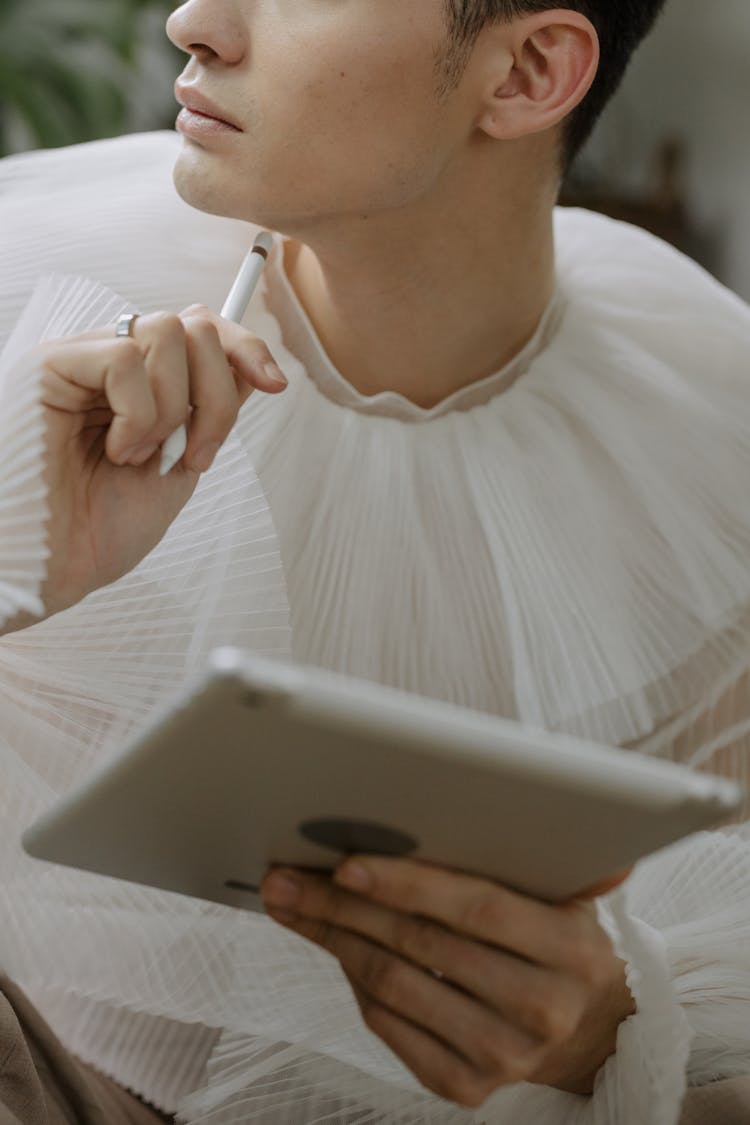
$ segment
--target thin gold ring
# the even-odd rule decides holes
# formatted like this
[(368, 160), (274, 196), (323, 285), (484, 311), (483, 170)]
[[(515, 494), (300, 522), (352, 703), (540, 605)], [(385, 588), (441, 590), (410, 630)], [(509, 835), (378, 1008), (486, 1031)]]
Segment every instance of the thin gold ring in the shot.
[(134, 335), (134, 326), (135, 322), (138, 318), (139, 314), (125, 313), (118, 318), (116, 329), (116, 337), (121, 338), (128, 337), (132, 338)]

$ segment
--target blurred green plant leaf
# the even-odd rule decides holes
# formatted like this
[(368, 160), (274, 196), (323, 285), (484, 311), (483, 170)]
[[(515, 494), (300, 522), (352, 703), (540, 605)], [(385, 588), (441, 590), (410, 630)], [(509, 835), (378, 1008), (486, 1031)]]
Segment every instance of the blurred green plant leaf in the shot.
[(180, 68), (177, 53), (166, 38), (162, 26), (173, 5), (163, 0), (0, 0), (0, 154), (28, 147), (52, 147), (115, 135), (133, 128), (157, 128), (173, 122), (176, 109), (170, 88)]

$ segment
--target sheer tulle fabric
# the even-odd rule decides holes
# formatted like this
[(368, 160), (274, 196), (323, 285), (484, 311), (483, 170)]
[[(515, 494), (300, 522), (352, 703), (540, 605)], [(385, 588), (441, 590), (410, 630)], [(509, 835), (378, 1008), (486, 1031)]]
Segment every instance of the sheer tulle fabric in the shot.
[[(211, 643), (232, 640), (401, 687), (748, 780), (750, 595), (746, 471), (750, 457), (750, 408), (746, 380), (750, 316), (744, 306), (679, 256), (642, 234), (581, 212), (557, 215), (559, 309), (550, 332), (501, 394), (457, 402), (426, 420), (393, 395), (382, 407), (339, 398), (336, 372), (304, 366), (293, 339), (278, 246), (247, 324), (267, 341), (291, 382), (283, 397), (251, 399), (219, 461), (159, 549), (130, 578), (2, 647), (4, 765), (11, 780), (2, 811), (18, 827), (124, 737), (132, 722), (195, 670)], [(328, 956), (260, 919), (76, 875), (44, 874), (9, 846), (3, 860), (2, 911), (10, 917), (7, 967), (23, 983), (223, 1030), (212, 1052), (205, 1086), (181, 1105), (184, 1121), (218, 1124), (258, 1119), (270, 1125), (535, 1121), (535, 1125), (675, 1125), (686, 1084), (747, 1072), (750, 1040), (746, 1015), (750, 970), (750, 839), (741, 823), (722, 833), (705, 833), (640, 865), (627, 887), (601, 903), (601, 918), (626, 961), (639, 1011), (621, 1027), (617, 1053), (602, 1067), (592, 1099), (522, 1085), (499, 1093), (477, 1114), (431, 1097), (364, 1027), (340, 969)], [(227, 288), (237, 259), (237, 224), (192, 216), (164, 187), (175, 145), (166, 138), (136, 138), (42, 160), (45, 175), (34, 178), (31, 160), (16, 166), (17, 181), (37, 189), (55, 168), (64, 230), (83, 231), (67, 249), (48, 217), (36, 252), (37, 269), (82, 267), (114, 284), (141, 307), (179, 307), (188, 287)], [(193, 232), (212, 243), (211, 280), (180, 257)], [(105, 253), (95, 241), (118, 206), (126, 208), (129, 242), (118, 232)], [(71, 288), (83, 320), (99, 291)], [(47, 323), (43, 292), (25, 323)], [(283, 559), (293, 634), (289, 640), (279, 558)], [(20, 292), (34, 269), (19, 249)], [(127, 184), (101, 172), (103, 151)], [(65, 955), (52, 962), (47, 951), (64, 943)], [(25, 212), (15, 192), (15, 223)], [(124, 303), (112, 297), (108, 317)]]
[[(0, 643), (2, 814), (4, 829), (0, 863), (4, 969), (30, 987), (70, 988), (82, 995), (128, 1002), (151, 1011), (168, 1011), (187, 1021), (209, 1016), (213, 998), (225, 988), (225, 954), (235, 940), (239, 915), (229, 910), (36, 863), (19, 854), (19, 831), (105, 755), (116, 750), (135, 726), (193, 675), (216, 643), (238, 643), (280, 657), (289, 652), (288, 608), (276, 537), (266, 502), (244, 451), (232, 438), (160, 546), (128, 576), (70, 610), (32, 628), (5, 637)], [(42, 337), (60, 336), (111, 322), (127, 306), (112, 294), (86, 281), (53, 278), (40, 285), (6, 350), (9, 367), (3, 367), (3, 401), (32, 396), (38, 379), (31, 363), (16, 360)], [(3, 499), (5, 508), (44, 494), (36, 424), (37, 457), (34, 472), (10, 480)], [(179, 1000), (186, 964), (199, 965), (191, 987)], [(39, 541), (29, 558), (43, 555), (43, 522), (36, 529)], [(34, 599), (18, 598), (19, 607)]]

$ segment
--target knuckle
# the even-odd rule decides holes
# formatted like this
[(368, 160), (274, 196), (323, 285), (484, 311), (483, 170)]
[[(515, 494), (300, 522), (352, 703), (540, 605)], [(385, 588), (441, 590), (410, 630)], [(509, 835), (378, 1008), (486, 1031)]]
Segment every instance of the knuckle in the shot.
[(196, 314), (190, 318), (185, 327), (186, 335), (194, 340), (202, 342), (215, 341), (219, 339), (219, 335), (217, 326), (209, 316), (202, 314)]
[(132, 338), (126, 338), (116, 342), (113, 353), (109, 362), (109, 366), (113, 373), (118, 374), (130, 373), (133, 367), (141, 367), (143, 359), (140, 347)]
[(560, 1044), (566, 1042), (572, 1035), (575, 1030), (577, 1021), (575, 1012), (569, 1007), (556, 1004), (549, 1007), (546, 1016), (545, 1038), (547, 1042)]
[(416, 954), (429, 957), (430, 950), (434, 947), (434, 937), (431, 926), (427, 921), (405, 915), (399, 915), (394, 919), (392, 935), (392, 945), (395, 951), (403, 956), (412, 957)]
[(505, 1075), (508, 1062), (505, 1047), (492, 1036), (481, 1044), (481, 1053), (477, 1060), (483, 1073), (488, 1077), (498, 1081)]
[(172, 343), (178, 343), (183, 340), (185, 331), (183, 321), (175, 314), (161, 311), (153, 314), (149, 319), (156, 336), (160, 339)]
[(505, 1057), (502, 1070), (495, 1077), (493, 1089), (501, 1085), (514, 1085), (529, 1079), (533, 1069), (529, 1059), (524, 1056), (512, 1054)]
[(514, 1084), (524, 1080), (528, 1075), (530, 1069), (527, 1060), (509, 1051), (506, 1045), (499, 1042), (490, 1042), (485, 1052), (485, 1064), (484, 1068), (487, 1078), (492, 1084), (493, 1088), (502, 1085)]
[(467, 905), (465, 913), (465, 922), (470, 931), (482, 933), (493, 933), (498, 929), (501, 918), (501, 911), (497, 899), (492, 890), (476, 892)]
[(578, 1015), (578, 1007), (574, 1002), (569, 990), (548, 987), (531, 994), (527, 999), (527, 1010), (530, 1028), (547, 1042), (559, 1043), (567, 1040), (573, 1033), (577, 1025)]
[(253, 360), (262, 364), (276, 362), (273, 355), (267, 344), (259, 338), (255, 337), (248, 341), (247, 349), (250, 355)]
[(491, 1086), (487, 1079), (472, 1071), (464, 1064), (446, 1065), (431, 1085), (433, 1090), (440, 1096), (447, 1100), (467, 1108), (477, 1108), (483, 1104), (491, 1091)]
[(528, 992), (526, 999), (526, 1014), (528, 1018), (528, 1025), (537, 1035), (541, 1035), (544, 1039), (548, 1039), (554, 1035), (555, 1021), (557, 1021), (557, 1010), (549, 990), (541, 989)]
[(613, 959), (613, 951), (605, 934), (590, 933), (576, 941), (574, 963), (576, 975), (586, 983), (595, 986), (604, 984), (610, 972)]
[(376, 998), (385, 1006), (390, 1008), (395, 1007), (403, 996), (405, 983), (401, 965), (398, 960), (380, 951), (376, 951), (369, 955), (364, 965), (362, 974), (364, 986), (369, 993)]
[(529, 987), (525, 999), (524, 1004), (526, 1015), (526, 1022), (531, 1030), (546, 1039), (554, 1036), (557, 1018), (557, 1010), (554, 997), (550, 989)]
[(537, 1035), (546, 1039), (548, 1032), (548, 1022), (546, 1006), (541, 1005), (531, 997), (527, 997), (524, 1009), (524, 1026)]

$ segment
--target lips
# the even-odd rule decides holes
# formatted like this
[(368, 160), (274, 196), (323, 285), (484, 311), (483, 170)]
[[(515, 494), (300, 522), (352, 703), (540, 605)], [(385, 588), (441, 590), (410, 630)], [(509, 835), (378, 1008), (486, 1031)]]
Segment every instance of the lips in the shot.
[(225, 114), (223, 110), (209, 99), (192, 87), (183, 85), (178, 82), (175, 86), (175, 97), (182, 106), (191, 112), (217, 121), (237, 130), (242, 131), (240, 126)]

